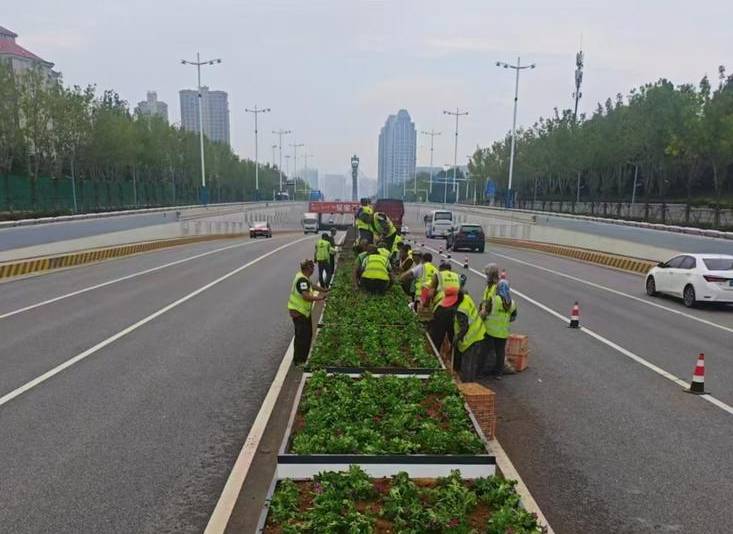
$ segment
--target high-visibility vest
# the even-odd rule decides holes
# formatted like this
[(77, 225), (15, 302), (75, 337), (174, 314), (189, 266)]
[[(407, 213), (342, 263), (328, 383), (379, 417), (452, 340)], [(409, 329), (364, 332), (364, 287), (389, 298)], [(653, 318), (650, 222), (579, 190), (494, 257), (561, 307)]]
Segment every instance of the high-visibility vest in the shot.
[(492, 295), (492, 306), (490, 314), (485, 318), (484, 323), (487, 334), (492, 337), (501, 339), (505, 339), (509, 337), (509, 326), (512, 313), (516, 311), (516, 304), (513, 299), (509, 310), (504, 310), (503, 301), (499, 295)]
[(381, 248), (381, 247), (377, 249), (378, 253), (379, 254), (389, 260), (391, 254), (389, 250), (385, 248)]
[(362, 230), (371, 230), (371, 223), (363, 221), (361, 218), (362, 215), (366, 215), (373, 216), (373, 209), (370, 205), (360, 207), (356, 217), (356, 225), (357, 229)]
[(392, 250), (393, 253), (398, 251), (399, 245), (399, 244), (403, 242), (403, 238), (400, 234), (396, 235), (393, 243)]
[(459, 275), (451, 271), (438, 271), (438, 286), (433, 301), (433, 311), (435, 311), (441, 304), (445, 295), (445, 289), (455, 288), (456, 291), (460, 290), (460, 279)]
[(311, 316), (312, 303), (305, 300), (301, 294), (299, 293), (296, 285), (298, 280), (302, 278), (307, 278), (302, 272), (298, 272), (295, 276), (292, 283), (290, 296), (288, 302), (288, 309), (296, 311), (307, 318)]
[[(457, 347), (460, 352), (464, 352), (473, 344), (481, 341), (485, 337), (486, 331), (484, 324), (479, 314), (478, 309), (469, 294), (464, 294), (462, 301), (457, 308), (457, 312), (466, 316), (468, 320), (468, 330), (462, 339), (457, 343)], [(456, 335), (459, 333), (459, 322), (454, 318), (454, 331)]]
[(389, 260), (380, 254), (369, 254), (364, 261), (364, 268), (361, 275), (362, 278), (388, 281), (390, 279), (389, 272)]
[(326, 261), (330, 260), (331, 246), (330, 242), (321, 238), (316, 244), (315, 249), (316, 261)]
[(484, 290), (483, 297), (482, 301), (490, 301), (496, 293), (497, 285), (495, 284), (490, 287), (487, 286)]
[(430, 287), (433, 275), (438, 271), (433, 264), (429, 262), (424, 262), (422, 265), (422, 273), (420, 277), (416, 280), (416, 294), (420, 293), (423, 287)]
[(389, 237), (396, 233), (396, 229), (394, 225), (390, 219), (386, 215), (386, 224), (383, 226), (380, 222), (377, 216), (377, 213), (374, 213), (373, 224), (373, 231), (377, 236), (382, 235), (385, 237)]

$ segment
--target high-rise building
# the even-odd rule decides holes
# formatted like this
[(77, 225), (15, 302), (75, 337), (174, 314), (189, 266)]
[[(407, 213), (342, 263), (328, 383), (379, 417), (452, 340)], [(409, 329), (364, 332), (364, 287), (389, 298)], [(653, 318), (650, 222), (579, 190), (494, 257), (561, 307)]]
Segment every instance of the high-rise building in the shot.
[(136, 110), (140, 115), (149, 116), (151, 117), (156, 116), (163, 118), (168, 123), (168, 107), (166, 103), (158, 100), (157, 97), (157, 92), (153, 91), (148, 91), (147, 93), (146, 100), (138, 103)]
[(309, 167), (308, 169), (303, 168), (297, 175), (307, 182), (310, 188), (315, 190), (319, 189), (319, 176), (318, 169)]
[(32, 68), (37, 67), (51, 79), (58, 79), (59, 73), (53, 70), (54, 64), (41, 58), (17, 44), (15, 39), (19, 36), (12, 31), (0, 26), (0, 62), (7, 62), (16, 75)]
[[(201, 89), (201, 96), (204, 134), (210, 141), (230, 144), (230, 131), (228, 97), (227, 93), (223, 91), (210, 90), (204, 85)], [(179, 92), (181, 111), (181, 125), (184, 130), (199, 132), (199, 125), (198, 92), (194, 90), (182, 90)]]
[(394, 194), (393, 187), (413, 178), (415, 174), (417, 137), (415, 127), (407, 110), (402, 109), (395, 115), (390, 115), (381, 130), (379, 137), (378, 164), (378, 196), (386, 197)]

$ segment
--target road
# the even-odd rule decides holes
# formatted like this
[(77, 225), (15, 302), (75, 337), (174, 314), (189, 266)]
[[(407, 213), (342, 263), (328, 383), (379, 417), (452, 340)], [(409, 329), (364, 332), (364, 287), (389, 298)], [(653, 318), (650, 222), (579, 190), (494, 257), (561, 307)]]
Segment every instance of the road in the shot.
[[(484, 383), (496, 391), (499, 417), (498, 437), (556, 532), (671, 532), (700, 533), (729, 531), (733, 518), (733, 509), (723, 504), (733, 499), (733, 450), (727, 445), (733, 442), (733, 307), (719, 306), (690, 311), (675, 299), (646, 297), (641, 277), (545, 254), (489, 245), (485, 254), (452, 252), (461, 265), (468, 255), (470, 267), (467, 288), (477, 298), (485, 285), (481, 272), (486, 263), (495, 262), (507, 270), (520, 310), (513, 330), (530, 335), (530, 369), (520, 374)], [(722, 407), (685, 392), (681, 385), (660, 374), (666, 372), (689, 382), (698, 352), (706, 353), (706, 387)], [(581, 305), (581, 324), (590, 331), (568, 330), (567, 317), (576, 299)], [(436, 250), (442, 241), (417, 239)], [(410, 227), (419, 228), (417, 220)]]
[(0, 284), (0, 336), (4, 340), (0, 363), (0, 495), (0, 530), (7, 532), (200, 532), (206, 523), (293, 333), (284, 305), (297, 262), (312, 253), (314, 237), (295, 233), (269, 239), (214, 242), (185, 246)]
[[(23, 247), (89, 237), (128, 230), (140, 229), (152, 226), (167, 224), (176, 222), (175, 207), (168, 211), (155, 213), (142, 213), (109, 217), (47, 223), (36, 225), (15, 227), (0, 229), (0, 251)], [(205, 209), (195, 209), (182, 212), (181, 220), (209, 218), (225, 214), (241, 213), (242, 209), (230, 206), (220, 207), (213, 205)], [(276, 205), (272, 203), (267, 207), (263, 204), (246, 208), (257, 213), (271, 213)], [(301, 205), (295, 211), (302, 212)], [(295, 218), (291, 223), (296, 223)]]

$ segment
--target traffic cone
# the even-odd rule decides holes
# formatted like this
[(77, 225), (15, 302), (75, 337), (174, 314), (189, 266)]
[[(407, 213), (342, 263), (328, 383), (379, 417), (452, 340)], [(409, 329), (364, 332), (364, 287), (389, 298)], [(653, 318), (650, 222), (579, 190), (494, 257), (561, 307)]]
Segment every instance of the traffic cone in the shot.
[(691, 393), (700, 394), (704, 394), (704, 354), (700, 353), (698, 357), (692, 380), (690, 387), (688, 391)]
[(468, 269), (469, 267), (469, 261), (468, 256), (464, 256), (464, 260), (463, 267), (464, 269)]
[(579, 318), (580, 312), (578, 302), (576, 301), (573, 306), (571, 312), (569, 327), (572, 328), (579, 328)]

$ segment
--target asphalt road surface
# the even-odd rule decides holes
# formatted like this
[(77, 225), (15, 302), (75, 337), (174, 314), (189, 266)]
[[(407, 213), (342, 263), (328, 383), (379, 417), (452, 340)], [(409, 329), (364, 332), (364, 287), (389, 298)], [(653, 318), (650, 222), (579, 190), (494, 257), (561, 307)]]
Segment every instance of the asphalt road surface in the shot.
[[(530, 367), (523, 373), (484, 383), (497, 392), (498, 437), (556, 532), (672, 532), (701, 533), (729, 531), (733, 520), (733, 509), (725, 504), (733, 499), (733, 448), (733, 338), (733, 306), (718, 306), (689, 311), (678, 300), (645, 296), (641, 277), (548, 255), (489, 244), (485, 254), (451, 252), (461, 265), (452, 266), (461, 273), (464, 257), (468, 256), (470, 267), (482, 273), (485, 263), (494, 262), (506, 269), (519, 306), (519, 317), (512, 330), (530, 335)], [(665, 371), (689, 383), (698, 353), (706, 353), (706, 388), (721, 405), (685, 392), (683, 386), (662, 375)], [(566, 320), (576, 299), (581, 305), (581, 322), (590, 332), (568, 329)], [(486, 281), (479, 274), (468, 271), (467, 290), (479, 299)], [(418, 239), (421, 243), (438, 250), (442, 241)]]
[[(200, 532), (205, 526), (292, 335), (292, 325), (284, 309), (291, 281), (300, 259), (312, 255), (314, 237), (295, 233), (268, 239), (212, 242), (166, 250), (0, 284), (0, 429), (0, 531), (18, 533), (101, 532)], [(123, 278), (127, 278), (89, 291), (84, 288)], [(139, 275), (135, 274), (175, 262), (179, 263)]]

